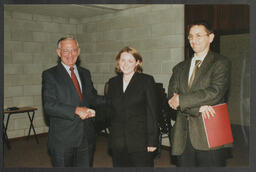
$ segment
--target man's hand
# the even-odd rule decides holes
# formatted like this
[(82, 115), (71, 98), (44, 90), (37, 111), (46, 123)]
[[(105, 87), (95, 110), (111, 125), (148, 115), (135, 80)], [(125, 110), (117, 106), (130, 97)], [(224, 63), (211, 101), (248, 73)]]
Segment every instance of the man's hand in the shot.
[(95, 117), (95, 111), (92, 109), (90, 109), (86, 107), (76, 107), (75, 114), (79, 116), (82, 120), (84, 120), (88, 118)]
[(212, 106), (204, 105), (205, 106), (201, 106), (199, 110), (200, 113), (201, 111), (203, 118), (207, 119), (205, 118), (208, 118), (209, 120), (210, 116), (214, 117), (215, 113), (214, 108), (213, 110)]
[(153, 152), (158, 148), (154, 147), (147, 147), (147, 151), (149, 152)]
[(173, 96), (168, 102), (169, 105), (172, 109), (177, 110), (177, 109), (179, 106), (179, 95), (176, 93), (174, 93)]

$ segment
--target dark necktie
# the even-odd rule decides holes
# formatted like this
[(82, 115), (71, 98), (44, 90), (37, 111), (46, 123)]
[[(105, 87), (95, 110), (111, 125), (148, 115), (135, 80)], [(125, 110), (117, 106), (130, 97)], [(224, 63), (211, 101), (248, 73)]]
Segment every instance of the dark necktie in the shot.
[(189, 82), (188, 87), (191, 88), (193, 82), (196, 74), (198, 70), (200, 63), (201, 65), (201, 60), (196, 60), (195, 63), (195, 65), (191, 76)]
[(72, 67), (70, 67), (71, 74), (71, 78), (75, 87), (80, 99), (81, 102), (82, 100), (82, 96), (80, 87), (76, 76), (74, 72), (74, 68)]

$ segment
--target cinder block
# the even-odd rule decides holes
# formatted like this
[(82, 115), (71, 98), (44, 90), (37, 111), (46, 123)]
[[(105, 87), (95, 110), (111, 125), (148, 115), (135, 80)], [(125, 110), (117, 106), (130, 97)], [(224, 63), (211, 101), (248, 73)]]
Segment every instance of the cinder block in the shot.
[(53, 16), (51, 16), (53, 24), (54, 23), (68, 23), (69, 21), (69, 19), (65, 17)]
[(109, 73), (109, 66), (106, 64), (105, 63), (99, 64), (95, 63), (97, 64), (92, 64), (88, 65), (88, 67), (91, 72), (104, 73), (104, 74)]
[(33, 40), (39, 42), (45, 42), (49, 41), (49, 34), (45, 32), (33, 32)]
[(16, 130), (25, 129), (29, 128), (30, 124), (29, 119), (26, 113), (18, 113), (20, 114), (14, 114), (18, 116), (18, 115), (21, 116), (21, 114), (23, 118), (10, 119), (13, 120), (14, 120), (14, 129)]
[(19, 41), (6, 41), (8, 42), (4, 42), (4, 50), (8, 52), (12, 52), (16, 53), (23, 52), (23, 42)]
[(44, 15), (34, 14), (33, 15), (33, 20), (34, 20), (38, 22), (42, 21), (51, 22), (52, 20), (51, 16)]
[(33, 106), (33, 96), (23, 96), (19, 97), (13, 97), (13, 106), (21, 106), (19, 107), (26, 106)]
[(12, 55), (12, 56), (14, 63), (19, 64), (28, 64), (32, 62), (32, 57), (31, 53), (19, 53), (21, 52), (17, 53), (13, 52)]
[(171, 52), (170, 48), (161, 48), (157, 49), (152, 49), (152, 56), (150, 59), (146, 59), (149, 61), (154, 62), (160, 62), (160, 63), (164, 61), (167, 61), (171, 59)]
[(178, 63), (184, 60), (185, 59), (184, 56), (184, 48), (172, 48), (170, 49), (171, 53), (171, 56), (170, 57), (172, 61)]
[(24, 88), (24, 95), (26, 96), (30, 96), (41, 95), (41, 85), (25, 85)]
[(36, 74), (31, 73), (33, 74), (27, 74), (23, 76), (25, 77), (21, 78), (25, 81), (23, 82), (28, 85), (29, 84), (33, 85), (37, 85), (41, 84), (42, 80), (41, 79), (41, 73), (43, 72), (39, 72)]
[(152, 25), (152, 37), (156, 37), (160, 36), (171, 35), (175, 34), (176, 30), (176, 26), (175, 23), (170, 23), (170, 22), (168, 23), (163, 23), (156, 25)]
[(13, 98), (11, 97), (4, 97), (4, 108), (11, 107), (13, 107)]
[(44, 50), (44, 47), (42, 43), (34, 42), (24, 42), (23, 44), (24, 48), (24, 52), (27, 53), (35, 53), (42, 52), (43, 54)]
[(59, 32), (67, 33), (68, 34), (75, 34), (76, 32), (76, 25), (74, 24), (59, 24), (60, 28), (59, 26)]
[(24, 129), (19, 129), (21, 130), (7, 130), (7, 134), (9, 139), (14, 138), (21, 137), (25, 136)]
[(83, 25), (81, 24), (77, 24), (76, 27), (77, 28), (76, 33), (78, 34), (82, 34), (83, 32)]
[(67, 23), (71, 24), (75, 24), (76, 25), (80, 23), (80, 20), (75, 18), (69, 18), (68, 20), (69, 22)]
[(24, 65), (24, 74), (41, 74), (43, 70), (43, 68), (42, 64), (26, 64), (28, 65)]
[(35, 106), (42, 106), (42, 96), (40, 95), (36, 96), (33, 96), (33, 101)]
[(45, 24), (42, 22), (30, 21), (26, 21), (25, 23), (24, 21), (23, 27), (25, 31), (36, 31), (40, 32), (45, 31), (42, 29), (44, 29), (43, 25)]
[(59, 33), (61, 29), (60, 27), (61, 27), (59, 23), (44, 22), (41, 22), (41, 23), (43, 27), (43, 31), (48, 32), (52, 32)]
[(172, 6), (174, 5), (170, 4), (153, 4), (151, 5), (151, 9), (152, 11), (156, 11), (160, 10), (160, 11), (164, 10), (168, 10), (172, 9)]
[(4, 50), (4, 64), (13, 64), (11, 53), (12, 52)]
[(109, 30), (104, 32), (103, 31), (104, 38), (103, 36), (104, 40), (104, 41), (119, 40), (121, 40), (121, 35), (122, 31), (120, 30)]
[(144, 72), (150, 74), (160, 74), (161, 72), (161, 64), (159, 63), (144, 63), (143, 66)]
[(4, 67), (4, 72), (5, 76), (7, 74), (22, 74), (23, 72), (23, 65), (17, 64), (6, 64)]
[(10, 32), (6, 30), (4, 32), (4, 42), (10, 41), (11, 39), (11, 32)]
[(33, 41), (33, 34), (31, 32), (27, 31), (15, 31), (11, 32), (11, 40), (14, 41)]
[(122, 29), (120, 32), (120, 38), (116, 38), (119, 40), (124, 40), (122, 41), (129, 40), (144, 40), (149, 38), (150, 36), (151, 38), (151, 28), (147, 26), (145, 27), (140, 27), (132, 28)]
[(28, 20), (32, 20), (32, 14), (28, 13), (14, 12), (12, 12), (13, 19), (14, 18)]

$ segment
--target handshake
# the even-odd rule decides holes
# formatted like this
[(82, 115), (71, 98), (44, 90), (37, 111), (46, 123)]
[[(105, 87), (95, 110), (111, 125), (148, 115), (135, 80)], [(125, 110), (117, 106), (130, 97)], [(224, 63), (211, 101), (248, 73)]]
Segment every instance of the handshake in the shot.
[(90, 109), (86, 107), (76, 107), (75, 114), (79, 116), (82, 120), (86, 120), (84, 119), (95, 117), (95, 111), (92, 109)]

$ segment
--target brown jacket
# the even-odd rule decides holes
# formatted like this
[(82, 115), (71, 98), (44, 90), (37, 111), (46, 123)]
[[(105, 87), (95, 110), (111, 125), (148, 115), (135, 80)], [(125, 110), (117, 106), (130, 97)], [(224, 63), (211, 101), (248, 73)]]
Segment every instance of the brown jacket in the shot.
[[(171, 98), (174, 93), (178, 93), (180, 106), (177, 113), (177, 117), (172, 134), (171, 144), (172, 148), (172, 155), (181, 155), (185, 148), (187, 137), (188, 129), (191, 141), (193, 147), (198, 150), (210, 150), (208, 146), (201, 113), (199, 111), (200, 106), (205, 105), (214, 105), (222, 103), (226, 101), (227, 94), (229, 89), (231, 73), (231, 62), (227, 58), (213, 52), (209, 51), (203, 62), (200, 67), (194, 79), (191, 89), (188, 88), (188, 78), (191, 60), (192, 59), (186, 60), (180, 63), (173, 68), (173, 73), (169, 83), (168, 93), (168, 97)], [(230, 146), (229, 144), (219, 147), (213, 149), (219, 149), (226, 146)]]

